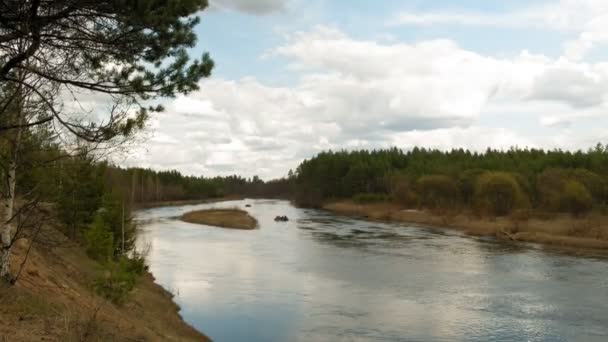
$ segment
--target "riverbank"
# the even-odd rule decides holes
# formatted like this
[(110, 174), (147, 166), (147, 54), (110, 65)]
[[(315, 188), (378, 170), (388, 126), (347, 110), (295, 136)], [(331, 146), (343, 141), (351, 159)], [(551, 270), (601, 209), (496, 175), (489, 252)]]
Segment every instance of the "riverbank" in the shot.
[(255, 229), (258, 225), (258, 221), (243, 210), (234, 208), (235, 209), (210, 209), (187, 212), (181, 216), (181, 220), (190, 223), (200, 224), (220, 227), (224, 228), (248, 230)]
[(569, 248), (600, 249), (608, 250), (608, 215), (590, 214), (585, 217), (577, 218), (561, 214), (541, 215), (530, 217), (502, 217), (493, 219), (476, 217), (470, 214), (449, 214), (437, 215), (425, 210), (419, 210), (405, 209), (395, 204), (389, 203), (362, 204), (347, 200), (331, 202), (324, 205), (323, 209), (344, 215), (362, 217), (375, 220), (409, 223), (458, 230), (470, 235), (479, 236), (494, 236), (500, 239), (524, 242), (530, 242)]
[(146, 271), (138, 280), (136, 286), (123, 305), (118, 306), (98, 295), (93, 290), (93, 284), (101, 268), (99, 264), (88, 257), (83, 248), (67, 239), (52, 223), (46, 223), (39, 232), (35, 243), (30, 247), (30, 240), (24, 239), (18, 240), (12, 250), (12, 274), (15, 275), (27, 256), (27, 260), (14, 285), (0, 284), (0, 335), (11, 341), (208, 341), (208, 338), (183, 321), (179, 313), (179, 308), (172, 300), (172, 295), (155, 283), (152, 275)]

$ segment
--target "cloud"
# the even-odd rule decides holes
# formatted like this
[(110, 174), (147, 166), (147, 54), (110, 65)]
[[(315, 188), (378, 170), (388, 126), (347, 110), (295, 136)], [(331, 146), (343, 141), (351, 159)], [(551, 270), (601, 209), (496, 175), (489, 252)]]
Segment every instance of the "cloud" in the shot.
[(575, 65), (570, 64), (565, 66), (558, 66), (552, 67), (546, 70), (535, 79), (530, 98), (534, 99), (565, 102), (577, 108), (586, 108), (601, 105), (605, 102), (608, 91), (608, 75), (602, 75), (600, 70), (595, 70), (592, 67)]
[(391, 22), (394, 25), (424, 26), (433, 25), (454, 25), (480, 27), (488, 27), (555, 30), (577, 34), (577, 38), (564, 43), (564, 54), (568, 59), (576, 61), (582, 60), (590, 50), (598, 45), (608, 43), (608, 2), (604, 0), (561, 0), (555, 2), (547, 3), (540, 5), (536, 4), (503, 13), (489, 12), (450, 12), (440, 11), (426, 12), (404, 11), (396, 15)]
[(567, 140), (552, 141), (543, 136), (525, 136), (512, 128), (484, 127), (480, 123), (490, 110), (507, 123), (511, 114), (528, 115), (531, 119), (521, 122), (522, 126), (542, 125), (556, 129), (569, 129), (568, 123), (578, 118), (601, 118), (608, 108), (605, 97), (608, 80), (608, 64), (584, 64), (524, 52), (512, 58), (489, 57), (467, 50), (450, 40), (432, 40), (410, 44), (356, 39), (335, 28), (320, 26), (313, 29), (288, 35), (283, 43), (267, 52), (265, 58), (287, 58), (296, 81), (288, 86), (268, 85), (252, 77), (231, 80), (222, 78), (206, 79), (200, 83), (200, 90), (177, 98), (166, 104), (167, 112), (155, 118), (156, 136), (148, 142), (143, 150), (135, 151), (132, 163), (161, 169), (176, 168), (190, 174), (229, 174), (258, 175), (265, 179), (282, 176), (305, 158), (327, 149), (384, 148), (395, 146), (407, 148), (417, 145), (447, 149), (457, 147), (484, 150), (488, 147), (505, 148), (512, 146), (566, 146)]
[(212, 9), (227, 10), (233, 10), (255, 15), (262, 15), (282, 11), (290, 0), (211, 0), (210, 5)]
[(391, 25), (412, 25), (417, 26), (446, 25), (477, 26), (496, 27), (516, 27), (529, 24), (523, 17), (512, 14), (508, 15), (477, 12), (461, 12), (457, 13), (451, 12), (408, 12), (400, 12), (391, 21)]

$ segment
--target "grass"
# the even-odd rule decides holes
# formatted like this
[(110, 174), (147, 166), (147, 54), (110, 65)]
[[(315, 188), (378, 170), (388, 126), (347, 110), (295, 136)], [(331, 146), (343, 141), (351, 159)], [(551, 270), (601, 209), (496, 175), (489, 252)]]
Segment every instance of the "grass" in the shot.
[(522, 215), (515, 214), (511, 216), (494, 218), (490, 217), (481, 217), (465, 212), (433, 212), (425, 210), (406, 209), (394, 203), (377, 203), (363, 204), (352, 201), (338, 201), (324, 205), (324, 209), (341, 214), (363, 217), (374, 220), (410, 223), (458, 230), (470, 235), (481, 236), (494, 236), (500, 239), (538, 243), (555, 246), (585, 249), (608, 249), (608, 216), (601, 213), (594, 213), (581, 217), (573, 217), (569, 215), (541, 212)]
[(186, 213), (180, 218), (186, 222), (220, 227), (225, 228), (249, 230), (257, 228), (257, 220), (251, 216), (244, 210), (234, 208), (232, 209), (211, 209), (194, 211)]

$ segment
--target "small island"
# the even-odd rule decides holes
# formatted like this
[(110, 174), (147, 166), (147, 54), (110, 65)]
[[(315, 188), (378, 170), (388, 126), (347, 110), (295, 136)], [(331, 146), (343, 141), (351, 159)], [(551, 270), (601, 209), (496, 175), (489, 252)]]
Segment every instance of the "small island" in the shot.
[(181, 220), (186, 222), (234, 229), (251, 230), (256, 228), (258, 224), (256, 219), (251, 216), (244, 210), (233, 208), (235, 209), (209, 209), (193, 211), (186, 213), (181, 216)]

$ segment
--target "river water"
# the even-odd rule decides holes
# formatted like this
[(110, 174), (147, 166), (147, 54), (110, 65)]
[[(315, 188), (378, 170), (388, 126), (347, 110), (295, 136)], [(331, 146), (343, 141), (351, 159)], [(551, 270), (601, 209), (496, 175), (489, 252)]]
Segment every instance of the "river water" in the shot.
[[(174, 300), (181, 306), (184, 319), (216, 341), (603, 341), (608, 341), (608, 259), (594, 255), (575, 256), (530, 245), (517, 245), (464, 236), (459, 233), (401, 224), (386, 224), (341, 217), (323, 211), (299, 209), (284, 201), (262, 200), (247, 200), (212, 204), (151, 209), (138, 212), (137, 216), (142, 232), (139, 243), (149, 247), (149, 266), (158, 283), (175, 294)], [(232, 230), (185, 223), (176, 218), (184, 212), (209, 207), (239, 207), (247, 210), (260, 222), (260, 229), (249, 231)], [(288, 215), (290, 222), (274, 222), (275, 215)]]

